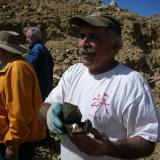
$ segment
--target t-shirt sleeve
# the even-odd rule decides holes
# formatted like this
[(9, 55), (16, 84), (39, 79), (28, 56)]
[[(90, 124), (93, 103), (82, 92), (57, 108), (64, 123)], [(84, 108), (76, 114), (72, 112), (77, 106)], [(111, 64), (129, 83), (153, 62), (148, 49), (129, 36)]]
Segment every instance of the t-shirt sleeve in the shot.
[(64, 100), (68, 92), (71, 82), (71, 70), (72, 70), (70, 67), (69, 69), (65, 71), (57, 86), (52, 90), (48, 96), (45, 101), (45, 103), (49, 103), (51, 104), (55, 102), (63, 104), (64, 102)]
[[(145, 139), (150, 141), (155, 142), (158, 140), (159, 131), (158, 112), (153, 101), (153, 100), (150, 89), (146, 81), (141, 77), (137, 77), (136, 81), (135, 82), (130, 91), (130, 95), (127, 103), (126, 104), (125, 109), (123, 113), (123, 121), (125, 128), (127, 131), (127, 137), (130, 138), (137, 136), (139, 136)], [(130, 100), (133, 99), (132, 101)]]

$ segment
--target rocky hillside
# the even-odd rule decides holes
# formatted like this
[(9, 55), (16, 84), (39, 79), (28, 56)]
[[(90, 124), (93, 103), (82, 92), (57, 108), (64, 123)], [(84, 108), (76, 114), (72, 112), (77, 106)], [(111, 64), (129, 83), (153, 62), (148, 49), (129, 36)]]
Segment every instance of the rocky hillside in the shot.
[[(92, 4), (91, 1), (79, 0), (22, 0), (0, 0), (0, 30), (13, 30), (19, 32), (22, 36), (22, 41), (25, 45), (25, 38), (22, 32), (23, 27), (30, 26), (39, 26), (43, 32), (44, 40), (47, 46), (50, 50), (54, 58), (55, 63), (54, 70), (54, 77), (55, 85), (58, 81), (58, 79), (62, 74), (70, 65), (80, 61), (77, 45), (76, 32), (77, 30), (71, 26), (68, 25), (68, 20), (71, 16), (76, 15), (86, 15), (98, 10), (106, 10), (110, 14), (116, 16), (120, 20), (122, 27), (123, 44), (123, 48), (117, 56), (117, 59), (121, 62), (139, 71), (144, 75), (146, 79), (150, 76), (156, 73), (160, 73), (160, 17), (159, 15), (151, 17), (141, 17), (134, 13), (132, 13), (127, 10), (112, 6), (106, 6), (101, 4), (100, 1), (94, 1)], [(160, 82), (155, 83), (157, 84), (151, 86), (153, 90), (154, 97), (158, 108), (160, 108), (160, 101), (158, 98), (158, 92), (160, 89)]]

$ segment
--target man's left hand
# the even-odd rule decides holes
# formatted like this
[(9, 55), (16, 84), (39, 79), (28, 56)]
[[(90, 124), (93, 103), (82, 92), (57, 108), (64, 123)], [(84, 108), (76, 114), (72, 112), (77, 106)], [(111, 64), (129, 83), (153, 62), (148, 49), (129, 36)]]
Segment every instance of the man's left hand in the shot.
[(107, 138), (108, 137), (94, 128), (92, 128), (91, 131), (91, 133), (93, 136), (83, 134), (75, 135), (70, 136), (71, 141), (76, 145), (79, 150), (91, 156), (102, 156), (110, 154), (110, 153), (114, 147), (113, 143)]

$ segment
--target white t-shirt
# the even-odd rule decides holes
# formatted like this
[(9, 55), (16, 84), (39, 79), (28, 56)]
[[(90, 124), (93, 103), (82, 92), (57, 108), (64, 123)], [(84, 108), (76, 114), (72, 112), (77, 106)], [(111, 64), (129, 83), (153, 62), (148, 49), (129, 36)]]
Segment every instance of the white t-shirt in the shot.
[[(82, 121), (85, 121), (86, 119), (90, 119), (94, 127), (103, 132), (104, 132), (111, 141), (115, 141), (121, 139), (131, 138), (136, 136), (140, 136), (147, 140), (151, 141), (156, 142), (158, 135), (158, 121), (157, 119), (158, 113), (154, 104), (149, 86), (139, 73), (125, 66), (120, 64), (113, 69), (107, 72), (101, 74), (95, 75), (91, 75), (83, 64), (79, 63), (70, 67), (63, 75), (57, 87), (53, 89), (45, 101), (49, 103), (57, 102), (62, 103), (67, 102), (78, 106), (82, 114)], [(89, 156), (79, 151), (73, 143), (69, 139), (65, 134), (61, 138), (61, 159), (64, 160), (117, 160), (117, 158), (107, 157), (109, 156), (95, 157)]]

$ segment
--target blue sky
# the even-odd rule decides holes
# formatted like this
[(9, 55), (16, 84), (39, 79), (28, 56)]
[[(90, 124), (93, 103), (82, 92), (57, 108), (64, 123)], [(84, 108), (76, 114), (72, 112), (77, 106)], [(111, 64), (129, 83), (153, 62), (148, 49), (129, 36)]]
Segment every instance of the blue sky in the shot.
[[(119, 7), (123, 8), (127, 8), (129, 10), (138, 14), (142, 16), (151, 16), (157, 13), (160, 13), (160, 0), (116, 0), (116, 1), (119, 6)], [(102, 0), (103, 3), (107, 4), (111, 2), (111, 0)]]

